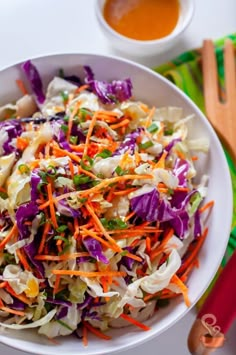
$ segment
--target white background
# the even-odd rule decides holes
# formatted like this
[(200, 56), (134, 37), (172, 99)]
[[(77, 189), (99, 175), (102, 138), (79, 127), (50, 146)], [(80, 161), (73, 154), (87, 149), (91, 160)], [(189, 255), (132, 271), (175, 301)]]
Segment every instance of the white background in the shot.
[[(54, 53), (79, 52), (107, 54), (117, 54), (109, 47), (98, 26), (94, 12), (94, 4), (96, 0), (0, 0), (0, 69), (20, 61), (34, 57)], [(202, 40), (206, 38), (216, 39), (236, 31), (236, 0), (195, 0), (196, 6), (195, 14), (192, 22), (178, 44), (165, 54), (144, 59), (128, 57), (150, 67), (156, 66), (176, 56), (184, 51), (201, 46)], [(189, 354), (186, 344), (188, 333), (195, 318), (195, 311), (191, 310), (186, 316), (170, 329), (155, 339), (137, 348), (121, 353), (121, 355), (142, 355), (146, 353), (150, 355), (185, 355)], [(233, 324), (227, 336), (227, 341), (224, 348), (215, 352), (216, 355), (236, 355), (236, 324)], [(23, 353), (0, 344), (0, 355), (23, 355)], [(4, 90), (0, 85), (0, 93)]]

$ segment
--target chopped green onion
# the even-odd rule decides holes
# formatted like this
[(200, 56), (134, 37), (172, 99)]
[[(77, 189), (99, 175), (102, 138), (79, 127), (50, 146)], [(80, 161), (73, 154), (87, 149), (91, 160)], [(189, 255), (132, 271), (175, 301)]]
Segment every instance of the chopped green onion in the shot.
[(65, 115), (63, 119), (66, 123), (69, 121), (69, 116), (67, 115)]
[(61, 67), (58, 72), (58, 76), (61, 78), (64, 78), (65, 74), (64, 76), (64, 71)]
[(173, 134), (174, 130), (172, 129), (165, 129), (164, 131), (164, 135), (168, 136)]
[(139, 148), (142, 149), (147, 149), (153, 146), (155, 144), (151, 141), (147, 141), (147, 142), (139, 144)]
[(56, 235), (56, 237), (55, 235), (53, 239), (56, 240), (63, 240), (61, 241), (65, 242), (66, 245), (70, 244), (69, 240), (62, 236), (58, 235)]
[(110, 150), (106, 149), (103, 150), (103, 151), (96, 155), (96, 157), (102, 157), (104, 159), (112, 156), (112, 152)]
[(19, 172), (22, 174), (26, 174), (30, 172), (30, 168), (25, 164), (20, 164), (18, 167)]
[(78, 137), (76, 136), (71, 136), (70, 139), (70, 143), (74, 145), (76, 145), (78, 141)]
[(127, 227), (127, 223), (126, 223), (120, 219), (119, 218), (115, 219), (108, 220), (105, 218), (101, 218), (101, 222), (105, 228), (111, 230), (122, 229), (126, 229)]
[(88, 176), (82, 174), (80, 175), (75, 175), (73, 179), (73, 181), (75, 185), (75, 186), (79, 186), (79, 185), (87, 183), (91, 181), (91, 178)]
[(115, 170), (115, 171), (118, 176), (122, 176), (126, 174), (127, 174), (127, 170), (122, 169), (120, 166), (117, 166)]
[(152, 123), (147, 129), (150, 133), (154, 133), (158, 131), (159, 128), (158, 127), (155, 123)]
[(79, 116), (82, 122), (84, 122), (86, 120), (87, 116), (91, 117), (92, 113), (92, 112), (85, 108), (80, 108), (79, 112)]
[(65, 105), (68, 101), (69, 96), (68, 91), (62, 91), (61, 94), (61, 96), (63, 100), (63, 101)]
[(65, 231), (68, 227), (67, 225), (63, 225), (59, 226), (56, 230), (57, 232), (61, 233)]
[(6, 199), (8, 198), (8, 194), (4, 192), (0, 191), (0, 197), (5, 200)]
[(66, 125), (61, 125), (61, 127), (62, 131), (66, 134), (68, 131), (68, 126)]
[(47, 176), (52, 177), (56, 176), (56, 174), (57, 172), (55, 167), (51, 165), (50, 164), (47, 168), (47, 173), (46, 171)]

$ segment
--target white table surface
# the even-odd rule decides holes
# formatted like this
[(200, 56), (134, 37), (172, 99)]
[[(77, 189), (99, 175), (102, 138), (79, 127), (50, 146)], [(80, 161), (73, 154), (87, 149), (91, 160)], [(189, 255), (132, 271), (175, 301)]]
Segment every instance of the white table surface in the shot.
[[(98, 26), (94, 12), (94, 4), (96, 0), (0, 0), (0, 69), (26, 59), (47, 54), (67, 52), (81, 52), (107, 54), (117, 54), (109, 47)], [(192, 22), (183, 36), (181, 42), (168, 52), (159, 56), (144, 59), (126, 56), (127, 58), (135, 60), (150, 67), (158, 65), (174, 57), (182, 52), (201, 45), (203, 38), (210, 38), (216, 39), (236, 31), (236, 0), (196, 0), (196, 11)], [(186, 344), (187, 335), (195, 318), (195, 310), (191, 310), (186, 316), (170, 329), (152, 341), (129, 351), (121, 353), (121, 355), (140, 355), (146, 353), (150, 355), (170, 355), (174, 354), (181, 355), (189, 354)], [(233, 325), (227, 335), (227, 341), (225, 347), (216, 351), (215, 355), (231, 355), (236, 354), (236, 324)], [(18, 351), (4, 345), (0, 344), (0, 355), (23, 355), (23, 352)]]

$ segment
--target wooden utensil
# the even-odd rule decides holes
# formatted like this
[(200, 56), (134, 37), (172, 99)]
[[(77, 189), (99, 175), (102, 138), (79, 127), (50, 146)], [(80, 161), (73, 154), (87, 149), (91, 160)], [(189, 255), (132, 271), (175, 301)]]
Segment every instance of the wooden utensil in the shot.
[(226, 39), (224, 49), (224, 61), (225, 83), (225, 101), (221, 102), (219, 95), (217, 72), (217, 65), (214, 50), (214, 46), (212, 40), (205, 40), (203, 44), (202, 57), (203, 83), (205, 103), (206, 115), (209, 120), (215, 129), (219, 137), (231, 156), (236, 165), (236, 73), (234, 49), (232, 41), (230, 39)]
[[(188, 341), (188, 346), (191, 353), (197, 355), (207, 355), (223, 345), (225, 340), (225, 334), (233, 321), (236, 317), (236, 307), (235, 303), (236, 295), (236, 285), (235, 281), (236, 263), (236, 250), (220, 275), (203, 306), (200, 310), (189, 334)], [(217, 67), (213, 44), (211, 40), (205, 40), (203, 44), (202, 61), (206, 114), (226, 148), (227, 148), (236, 165), (236, 72), (234, 50), (233, 43), (229, 40), (225, 40), (224, 55), (225, 87), (225, 100), (223, 103), (219, 97), (217, 74)]]

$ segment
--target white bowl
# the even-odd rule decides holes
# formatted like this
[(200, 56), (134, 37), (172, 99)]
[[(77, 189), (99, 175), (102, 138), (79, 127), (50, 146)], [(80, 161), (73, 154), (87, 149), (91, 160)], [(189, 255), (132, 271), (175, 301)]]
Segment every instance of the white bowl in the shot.
[(124, 36), (120, 34), (111, 28), (108, 24), (104, 18), (103, 13), (104, 4), (106, 0), (97, 0), (95, 3), (95, 10), (97, 19), (103, 32), (111, 46), (122, 52), (138, 56), (147, 56), (156, 55), (168, 50), (174, 45), (176, 45), (177, 40), (179, 40), (180, 36), (186, 29), (190, 23), (192, 19), (194, 12), (194, 0), (179, 0), (180, 6), (180, 14), (178, 22), (175, 28), (172, 33), (167, 36), (160, 39), (154, 40), (149, 40), (145, 41), (132, 39)]
[[(192, 101), (176, 87), (164, 78), (147, 68), (133, 62), (112, 57), (86, 54), (64, 54), (38, 58), (32, 61), (41, 73), (45, 86), (52, 77), (57, 74), (59, 68), (63, 68), (68, 75), (73, 74), (82, 75), (82, 65), (89, 65), (95, 73), (97, 79), (109, 80), (130, 77), (134, 88), (133, 93), (136, 98), (153, 105), (160, 106), (170, 105), (183, 107), (185, 115), (195, 113), (194, 123), (189, 128), (192, 137), (208, 136), (210, 140), (210, 150), (208, 156), (201, 155), (197, 165), (200, 174), (205, 173), (210, 176), (210, 180), (207, 200), (215, 199), (215, 205), (208, 222), (209, 234), (199, 255), (200, 269), (194, 269), (188, 281), (189, 291), (189, 296), (192, 306), (196, 303), (207, 287), (214, 276), (221, 261), (227, 244), (231, 224), (232, 208), (232, 198), (231, 181), (228, 167), (222, 147), (214, 131), (208, 121)], [(183, 302), (182, 297), (178, 297), (166, 308), (161, 309), (150, 319), (145, 323), (151, 327), (150, 331), (144, 332), (132, 326), (121, 329), (114, 329), (109, 332), (113, 339), (106, 342), (89, 335), (89, 344), (86, 349), (76, 337), (58, 337), (58, 345), (52, 344), (44, 337), (38, 335), (33, 331), (7, 331), (0, 334), (0, 342), (24, 351), (37, 354), (52, 355), (62, 354), (71, 355), (81, 355), (110, 354), (136, 346), (158, 335), (166, 330), (186, 314), (189, 310)], [(23, 79), (19, 63), (0, 72), (0, 81), (1, 91), (0, 104), (6, 103), (19, 97), (19, 92), (14, 80), (18, 78)]]

